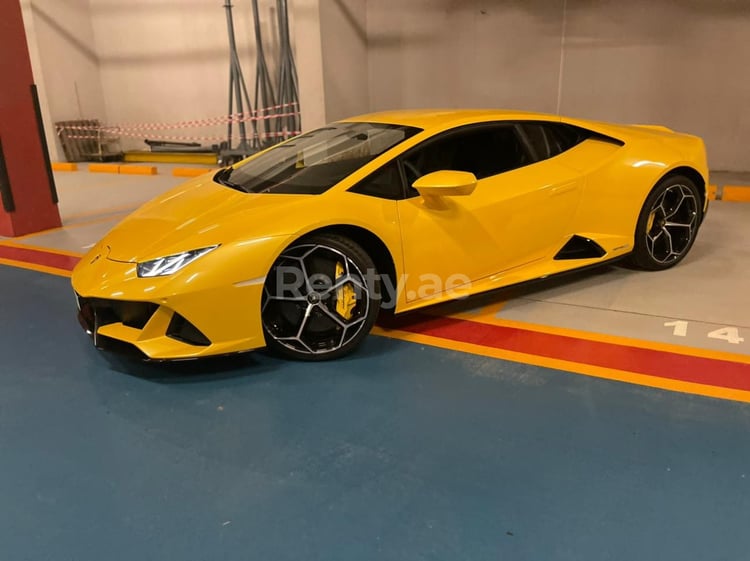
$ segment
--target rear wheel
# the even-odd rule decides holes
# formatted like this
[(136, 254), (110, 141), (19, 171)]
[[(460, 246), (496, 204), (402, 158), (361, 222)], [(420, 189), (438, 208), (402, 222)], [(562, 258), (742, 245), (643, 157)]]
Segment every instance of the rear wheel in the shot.
[(370, 331), (379, 311), (379, 278), (372, 259), (359, 245), (344, 237), (336, 235), (314, 235), (297, 242), (285, 250), (272, 267), (265, 282), (261, 313), (266, 342), (270, 350), (289, 358), (312, 361), (338, 358), (354, 350)]
[(652, 191), (645, 202), (640, 214), (636, 228), (634, 248), (630, 261), (637, 267), (648, 270), (661, 270), (669, 268), (680, 262), (687, 254), (694, 243), (701, 220), (702, 209), (699, 190), (693, 181), (683, 176), (674, 176), (663, 179)]

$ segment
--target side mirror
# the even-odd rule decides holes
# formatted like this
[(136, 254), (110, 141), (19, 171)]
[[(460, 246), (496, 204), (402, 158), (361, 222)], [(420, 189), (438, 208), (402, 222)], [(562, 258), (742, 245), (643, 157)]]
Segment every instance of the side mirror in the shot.
[(424, 197), (457, 196), (463, 196), (470, 195), (476, 187), (477, 180), (474, 174), (469, 172), (448, 170), (443, 170), (424, 175), (415, 181), (412, 186)]

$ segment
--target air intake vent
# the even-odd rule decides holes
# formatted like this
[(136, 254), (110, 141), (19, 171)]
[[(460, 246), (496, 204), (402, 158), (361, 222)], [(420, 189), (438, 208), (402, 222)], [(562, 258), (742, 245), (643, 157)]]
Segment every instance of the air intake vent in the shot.
[(600, 258), (606, 255), (606, 251), (601, 246), (591, 239), (575, 235), (561, 248), (554, 258), (556, 260), (586, 259)]
[(179, 341), (196, 346), (208, 346), (212, 343), (200, 330), (182, 316), (176, 313), (174, 313), (167, 330), (167, 336)]

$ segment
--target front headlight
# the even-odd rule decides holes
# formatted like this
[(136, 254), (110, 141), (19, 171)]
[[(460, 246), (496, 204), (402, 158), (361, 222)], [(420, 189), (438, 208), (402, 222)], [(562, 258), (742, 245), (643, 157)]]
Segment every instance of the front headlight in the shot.
[(180, 270), (197, 259), (219, 247), (218, 245), (201, 248), (159, 258), (137, 264), (137, 273), (138, 277), (145, 278), (170, 275)]

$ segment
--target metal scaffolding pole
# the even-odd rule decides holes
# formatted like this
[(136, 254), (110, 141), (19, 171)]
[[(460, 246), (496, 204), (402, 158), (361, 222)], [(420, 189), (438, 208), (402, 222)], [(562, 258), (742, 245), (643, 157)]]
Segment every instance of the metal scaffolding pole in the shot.
[(276, 0), (279, 35), (280, 56), (279, 73), (279, 80), (277, 89), (278, 101), (285, 113), (294, 112), (294, 114), (281, 119), (281, 131), (284, 138), (298, 134), (301, 128), (301, 120), (299, 114), (299, 101), (297, 73), (290, 40), (287, 0)]
[[(225, 0), (224, 7), (226, 14), (230, 53), (229, 101), (228, 105), (227, 148), (224, 152), (230, 156), (246, 156), (257, 150), (257, 128), (254, 120), (252, 122), (252, 138), (248, 141), (246, 125), (243, 119), (247, 113), (251, 115), (253, 111), (244, 79), (237, 50), (232, 12), (233, 7), (230, 0)], [(233, 112), (235, 108), (238, 115), (239, 144), (233, 148)]]
[(260, 148), (275, 143), (278, 139), (275, 133), (279, 130), (277, 119), (270, 116), (280, 113), (276, 107), (276, 100), (266, 62), (262, 39), (259, 13), (258, 0), (252, 0), (254, 22), (257, 59), (256, 69), (255, 106), (260, 118), (260, 127), (261, 136), (259, 140)]

